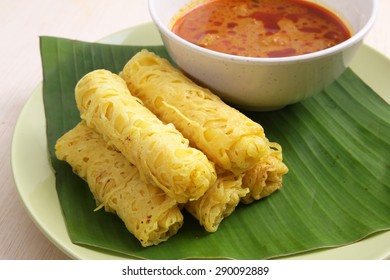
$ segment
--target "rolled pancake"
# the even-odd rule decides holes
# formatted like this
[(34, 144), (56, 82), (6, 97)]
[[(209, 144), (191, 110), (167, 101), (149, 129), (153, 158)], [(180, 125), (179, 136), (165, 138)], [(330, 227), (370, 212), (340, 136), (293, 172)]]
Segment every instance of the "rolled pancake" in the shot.
[(145, 105), (163, 121), (167, 123), (173, 123), (184, 136), (189, 139), (191, 144), (204, 152), (210, 160), (221, 167), (234, 173), (239, 174), (252, 168), (257, 164), (268, 149), (263, 128), (240, 112), (224, 103), (221, 99), (208, 90), (197, 85), (174, 67), (166, 60), (146, 50), (142, 50), (130, 59), (120, 74), (125, 81), (132, 94), (142, 100)]
[(133, 165), (119, 152), (107, 144), (99, 134), (82, 122), (61, 137), (57, 142), (55, 147), (57, 159), (66, 161), (72, 167), (73, 171), (87, 182), (99, 208), (104, 207), (106, 211), (116, 213), (122, 220), (127, 228), (141, 243), (144, 247), (158, 244), (175, 234), (183, 224), (183, 218), (176, 201), (165, 194), (161, 189), (146, 183), (141, 179), (137, 168)]
[(195, 217), (208, 232), (215, 232), (222, 221), (231, 214), (239, 203), (241, 198), (245, 196), (249, 191), (248, 189), (242, 187), (242, 175), (234, 175), (229, 172), (223, 174), (219, 174), (216, 182), (201, 198), (196, 201), (189, 202), (185, 205), (185, 209)]
[(202, 196), (206, 191), (216, 181), (216, 174), (214, 166), (200, 150), (190, 147), (189, 142), (172, 124), (165, 124), (143, 105), (141, 100), (131, 95), (124, 81), (117, 75), (105, 70), (96, 70), (85, 75), (78, 83), (75, 90), (77, 106), (81, 114), (81, 118), (85, 120), (88, 126), (99, 132), (108, 142), (114, 146), (133, 164), (138, 168), (142, 177), (163, 190), (170, 196), (183, 204), (189, 200), (195, 200)]
[(243, 177), (242, 184), (244, 188), (248, 188), (249, 192), (246, 196), (242, 198), (242, 203), (248, 204), (254, 201), (265, 197), (282, 188), (282, 181), (283, 175), (288, 172), (288, 167), (283, 163), (282, 152), (282, 147), (278, 144), (274, 142), (269, 142), (268, 144), (270, 148), (268, 154), (264, 156), (260, 163), (250, 170), (245, 173)]

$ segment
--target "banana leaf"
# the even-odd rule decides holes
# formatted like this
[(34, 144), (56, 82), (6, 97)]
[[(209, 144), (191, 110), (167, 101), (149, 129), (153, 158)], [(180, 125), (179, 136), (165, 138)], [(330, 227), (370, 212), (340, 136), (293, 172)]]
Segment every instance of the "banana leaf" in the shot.
[(169, 58), (164, 46), (124, 46), (85, 42), (53, 37), (40, 37), (40, 43), (43, 71), (43, 94), (46, 119), (48, 147), (51, 161), (56, 177), (56, 188), (70, 239), (76, 244), (134, 258), (151, 259), (220, 258), (247, 259), (268, 259), (349, 244), (390, 228), (390, 106), (359, 78), (351, 69), (347, 69), (339, 79), (316, 96), (278, 111), (264, 113), (254, 112), (243, 112), (262, 125), (268, 138), (282, 144), (284, 159), (290, 170), (283, 180), (283, 189), (267, 198), (249, 205), (240, 205), (232, 215), (223, 221), (216, 233), (207, 233), (192, 216), (184, 213), (185, 219), (184, 225), (177, 235), (157, 246), (145, 248), (128, 232), (119, 218), (102, 210), (94, 211), (96, 204), (85, 182), (72, 173), (71, 167), (55, 158), (54, 147), (56, 140), (80, 121), (74, 98), (74, 88), (78, 80), (89, 71), (102, 68), (118, 73), (129, 59), (142, 48), (146, 48), (163, 57)]

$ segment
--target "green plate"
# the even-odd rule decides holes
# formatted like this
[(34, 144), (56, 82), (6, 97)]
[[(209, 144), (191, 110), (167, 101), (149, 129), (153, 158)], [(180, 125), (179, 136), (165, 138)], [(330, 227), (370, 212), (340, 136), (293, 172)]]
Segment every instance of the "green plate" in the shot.
[[(15, 129), (12, 147), (12, 164), (15, 180), (19, 193), (26, 208), (32, 219), (47, 237), (63, 251), (71, 257), (77, 259), (114, 259), (129, 258), (126, 256), (76, 245), (70, 241), (65, 225), (55, 188), (55, 179), (53, 171), (48, 159), (45, 126), (45, 118), (42, 99), (42, 85), (39, 85), (34, 91), (25, 106), (19, 118)], [(359, 242), (341, 247), (292, 256), (285, 259), (382, 259), (390, 256), (390, 231), (374, 235)], [(362, 46), (352, 66), (353, 70), (369, 85), (389, 103), (390, 97), (388, 89), (390, 84), (385, 73), (390, 73), (390, 60), (366, 46)], [(133, 44), (152, 45), (161, 44), (158, 33), (152, 23), (127, 29), (109, 36), (101, 40), (100, 42), (116, 44)]]

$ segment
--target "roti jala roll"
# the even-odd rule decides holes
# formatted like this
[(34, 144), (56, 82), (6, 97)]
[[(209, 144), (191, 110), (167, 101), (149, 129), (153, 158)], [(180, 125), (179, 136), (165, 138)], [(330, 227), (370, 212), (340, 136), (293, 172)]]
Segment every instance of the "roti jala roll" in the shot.
[(117, 75), (105, 70), (96, 70), (85, 75), (78, 83), (75, 90), (77, 106), (81, 114), (81, 118), (86, 121), (87, 125), (99, 132), (108, 142), (114, 146), (133, 164), (138, 168), (142, 177), (163, 190), (170, 196), (181, 203), (200, 198), (216, 180), (216, 173), (213, 163), (209, 161), (205, 154), (199, 150), (189, 146), (189, 141), (171, 124), (165, 124), (143, 105), (141, 100), (131, 95), (124, 81)]
[(242, 198), (246, 196), (250, 189), (242, 187), (242, 175), (235, 175), (230, 172), (226, 172), (223, 174), (219, 174), (216, 182), (199, 200), (189, 202), (185, 205), (185, 209), (195, 217), (208, 232), (215, 232), (222, 221), (231, 214), (232, 214)]
[(189, 79), (166, 60), (146, 50), (142, 50), (133, 57), (125, 66), (120, 75), (125, 81), (132, 94), (142, 100), (145, 105), (163, 121), (167, 123), (173, 123), (193, 145), (203, 151), (211, 161), (223, 168), (237, 174), (249, 170), (257, 164), (268, 149), (263, 128), (240, 112), (224, 103), (221, 99), (205, 88), (199, 86)]
[(282, 181), (283, 175), (288, 172), (288, 167), (283, 163), (282, 152), (282, 147), (278, 144), (274, 142), (269, 142), (270, 152), (265, 156), (263, 158), (260, 163), (250, 170), (243, 174), (242, 186), (249, 189), (248, 194), (242, 198), (242, 203), (248, 204), (256, 200), (266, 197), (270, 195), (277, 190), (282, 189)]
[(57, 142), (55, 147), (57, 159), (66, 161), (72, 167), (73, 171), (87, 182), (99, 208), (103, 207), (108, 212), (116, 213), (122, 220), (127, 228), (140, 242), (144, 247), (158, 244), (176, 233), (183, 224), (183, 217), (176, 201), (164, 193), (161, 189), (146, 183), (141, 178), (137, 168), (133, 165), (118, 151), (106, 143), (102, 136), (82, 122), (61, 137)]

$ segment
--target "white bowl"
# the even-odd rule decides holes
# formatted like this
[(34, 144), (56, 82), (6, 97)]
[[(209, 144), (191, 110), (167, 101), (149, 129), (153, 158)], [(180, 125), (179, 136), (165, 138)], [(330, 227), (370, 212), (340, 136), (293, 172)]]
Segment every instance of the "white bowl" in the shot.
[(208, 88), (227, 102), (249, 110), (264, 111), (276, 109), (298, 102), (319, 92), (340, 76), (349, 65), (364, 37), (373, 25), (376, 15), (376, 0), (308, 0), (312, 2), (319, 4), (338, 15), (347, 25), (353, 34), (351, 38), (333, 47), (320, 51), (303, 55), (278, 58), (255, 58), (231, 55), (205, 49), (182, 39), (171, 31), (172, 20), (185, 5), (191, 5), (194, 0), (149, 0), (149, 9), (151, 16), (159, 31), (165, 46), (168, 52), (177, 65), (181, 69), (200, 84)]

